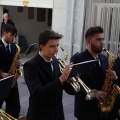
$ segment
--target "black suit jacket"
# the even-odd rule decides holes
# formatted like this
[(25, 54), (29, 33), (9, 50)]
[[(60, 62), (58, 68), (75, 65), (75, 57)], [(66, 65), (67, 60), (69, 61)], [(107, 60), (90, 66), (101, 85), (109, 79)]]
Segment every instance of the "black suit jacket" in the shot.
[(115, 60), (114, 65), (114, 67), (119, 78), (120, 78), (120, 58), (118, 56)]
[(59, 62), (55, 59), (57, 58), (53, 58), (54, 76), (53, 75), (49, 65), (48, 64), (38, 53), (35, 57), (25, 63), (23, 69), (24, 67), (24, 77), (30, 93), (29, 104), (29, 106), (27, 118), (29, 120), (64, 120), (63, 108), (62, 103), (62, 92), (63, 88), (61, 83), (59, 79), (60, 73), (58, 63)]
[[(82, 72), (83, 69), (84, 72), (82, 73), (81, 73), (81, 78), (84, 83), (91, 89), (94, 89), (101, 90), (105, 79), (106, 71), (108, 67), (108, 64), (107, 59), (104, 55), (100, 54), (99, 53), (99, 57), (101, 64), (102, 78), (99, 77), (99, 72), (98, 74), (97, 68), (95, 62), (87, 63), (80, 66), (81, 72)], [(98, 100), (94, 98), (93, 100), (87, 101), (85, 99), (86, 94), (85, 90), (81, 87), (81, 88), (80, 92), (75, 95), (75, 115), (77, 118), (84, 119), (86, 118), (86, 120), (88, 119), (89, 120), (97, 120), (98, 114), (97, 115), (98, 111)], [(71, 59), (71, 60), (73, 63), (77, 63), (90, 60), (94, 59), (92, 55), (88, 52), (88, 50), (83, 51), (85, 52), (80, 53), (76, 53)], [(85, 71), (86, 70), (86, 73)]]
[(114, 67), (119, 78), (120, 78), (120, 58), (118, 56), (115, 60), (114, 65)]
[(114, 65), (114, 70), (116, 71), (118, 78), (118, 79), (113, 82), (119, 86), (120, 86), (120, 58), (118, 56), (115, 60)]
[(0, 42), (0, 70), (2, 70), (4, 72), (8, 73), (8, 72), (10, 68), (15, 55), (17, 51), (17, 49), (15, 45), (16, 44), (11, 44), (11, 57), (10, 58), (8, 57), (6, 49), (1, 39)]

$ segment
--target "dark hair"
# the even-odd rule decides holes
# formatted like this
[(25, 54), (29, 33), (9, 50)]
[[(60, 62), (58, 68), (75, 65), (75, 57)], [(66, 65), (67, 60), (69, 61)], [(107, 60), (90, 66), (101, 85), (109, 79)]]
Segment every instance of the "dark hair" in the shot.
[(47, 29), (43, 31), (39, 34), (39, 40), (38, 38), (39, 45), (46, 45), (49, 40), (52, 39), (56, 40), (62, 38), (62, 35), (57, 33), (52, 30), (48, 29)]
[(15, 35), (16, 31), (16, 28), (12, 25), (7, 23), (7, 24), (4, 25), (2, 29), (2, 35), (3, 33), (3, 32), (7, 32), (7, 33), (11, 32), (12, 35)]
[(85, 38), (86, 39), (90, 36), (91, 36), (98, 33), (103, 33), (103, 28), (100, 26), (94, 26), (96, 27), (91, 27), (86, 31)]

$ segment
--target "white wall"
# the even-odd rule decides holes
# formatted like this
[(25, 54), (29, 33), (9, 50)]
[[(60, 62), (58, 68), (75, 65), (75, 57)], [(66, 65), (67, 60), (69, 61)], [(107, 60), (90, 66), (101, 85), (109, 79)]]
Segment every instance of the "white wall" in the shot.
[[(82, 40), (82, 35), (84, 20), (84, 7), (85, 1), (83, 0), (54, 0), (53, 5), (53, 14), (52, 29), (63, 35), (63, 38), (60, 43), (60, 46), (64, 48), (64, 49), (68, 54), (68, 60), (70, 59), (71, 55), (81, 50)], [(63, 52), (60, 51), (62, 50), (59, 50), (58, 57), (62, 58), (63, 56)]]
[[(0, 6), (0, 21), (4, 20), (2, 19), (3, 15), (2, 12), (3, 14), (3, 6)], [(1, 23), (0, 25), (0, 31), (1, 29)], [(0, 39), (1, 37), (1, 31), (0, 33)]]
[(48, 14), (47, 15), (48, 11), (47, 9), (46, 12), (46, 18), (45, 22), (37, 22), (37, 8), (34, 8), (34, 19), (28, 19), (28, 9), (27, 7), (23, 7), (23, 12), (18, 12), (18, 7), (9, 6), (5, 6), (3, 7), (9, 10), (10, 19), (12, 19), (15, 24), (17, 28), (18, 32), (19, 35), (23, 35), (27, 37), (26, 38), (29, 44), (36, 42), (37, 42), (39, 34), (43, 29), (49, 28), (51, 28), (47, 26), (47, 20), (48, 22), (47, 18)]
[[(67, 0), (54, 0), (53, 4), (54, 2), (53, 9), (53, 13), (52, 28), (53, 30), (63, 35), (63, 37), (60, 41), (60, 45), (59, 46), (64, 48), (64, 50), (68, 53), (68, 47), (65, 48), (64, 47), (64, 44), (66, 39), (65, 34), (66, 36), (66, 30), (65, 32), (66, 28), (66, 15), (67, 7), (66, 9)], [(58, 58), (62, 58), (60, 57), (64, 58), (64, 54), (62, 50), (59, 50), (58, 54), (57, 55)]]
[[(53, 8), (53, 0), (28, 0), (28, 1), (28, 5), (26, 6), (31, 7), (35, 7), (48, 8)], [(15, 6), (24, 6), (23, 3), (23, 1), (27, 1), (27, 0), (0, 0), (0, 5), (4, 5)]]

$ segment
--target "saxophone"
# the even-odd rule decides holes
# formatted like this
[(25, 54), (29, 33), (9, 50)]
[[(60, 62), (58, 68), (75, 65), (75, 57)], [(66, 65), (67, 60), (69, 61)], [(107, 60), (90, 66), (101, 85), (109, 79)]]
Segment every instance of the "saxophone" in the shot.
[(111, 80), (111, 76), (113, 71), (113, 63), (115, 59), (115, 56), (109, 51), (103, 48), (103, 51), (105, 51), (109, 54), (111, 58), (108, 65), (108, 70), (106, 72), (106, 76), (103, 87), (102, 86), (102, 91), (106, 93), (106, 96), (104, 100), (99, 102), (98, 106), (102, 112), (110, 112), (112, 110), (116, 97), (118, 94), (119, 92), (120, 94), (120, 87), (118, 87), (115, 83), (113, 86), (113, 80)]
[(16, 44), (15, 44), (17, 48), (17, 51), (15, 55), (11, 66), (9, 71), (8, 72), (9, 74), (14, 75), (13, 79), (12, 88), (15, 86), (17, 79), (21, 74), (22, 77), (22, 73), (20, 69), (16, 67), (16, 63), (19, 59), (20, 51), (20, 47)]

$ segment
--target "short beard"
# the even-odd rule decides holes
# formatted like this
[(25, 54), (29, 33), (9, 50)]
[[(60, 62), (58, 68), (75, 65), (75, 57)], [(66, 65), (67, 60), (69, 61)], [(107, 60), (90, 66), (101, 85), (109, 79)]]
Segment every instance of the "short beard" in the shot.
[(101, 50), (93, 46), (91, 46), (91, 49), (96, 53), (101, 53), (102, 51), (102, 47)]

